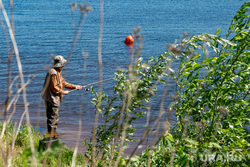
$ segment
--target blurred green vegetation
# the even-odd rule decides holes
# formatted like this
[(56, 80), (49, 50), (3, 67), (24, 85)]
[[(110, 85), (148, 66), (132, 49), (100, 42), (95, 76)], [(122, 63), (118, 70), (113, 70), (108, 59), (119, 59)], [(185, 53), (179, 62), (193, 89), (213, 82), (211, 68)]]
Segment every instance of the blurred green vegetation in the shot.
[[(18, 130), (14, 128), (13, 128), (12, 124), (9, 124), (7, 128), (3, 137), (3, 142), (8, 149), (1, 151), (5, 151), (6, 154), (12, 154), (12, 158), (11, 162), (8, 162), (9, 165), (14, 166), (32, 166), (31, 156), (32, 154), (28, 129), (28, 126), (26, 125), (21, 126), (18, 134), (15, 141), (14, 149), (12, 151), (11, 146), (14, 138), (13, 135), (15, 130)], [(37, 166), (43, 166), (54, 167), (63, 166), (67, 167), (72, 165), (72, 160), (74, 152), (74, 150), (70, 148), (67, 148), (63, 143), (59, 142), (60, 143), (57, 147), (50, 148), (44, 151), (38, 151), (39, 144), (39, 140), (43, 140), (42, 139), (47, 136), (45, 134), (41, 135), (39, 135), (39, 130), (34, 128), (33, 127), (31, 136), (34, 143), (35, 149), (35, 154), (36, 162)], [(84, 157), (80, 154), (78, 154), (76, 158), (76, 165), (79, 166), (84, 166), (85, 162)], [(1, 156), (0, 159), (0, 166), (4, 166), (3, 160), (3, 156)], [(3, 123), (1, 123), (0, 128), (1, 132), (3, 127)], [(7, 136), (8, 134), (8, 143), (6, 143)]]
[[(250, 36), (250, 1), (244, 3), (235, 15), (225, 37), (221, 37), (219, 29), (213, 34), (194, 35), (189, 38), (186, 34), (181, 41), (168, 46), (168, 51), (156, 58), (152, 58), (146, 61), (139, 57), (142, 47), (140, 28), (134, 29), (135, 49), (131, 56), (131, 63), (128, 68), (116, 71), (115, 76), (117, 81), (114, 86), (113, 95), (107, 95), (103, 92), (96, 93), (92, 87), (93, 98), (92, 102), (95, 106), (95, 114), (101, 114), (104, 123), (98, 126), (91, 139), (83, 141), (86, 148), (85, 158), (80, 153), (76, 157), (75, 166), (177, 166), (250, 166), (250, 135), (249, 131), (250, 123)], [(15, 138), (17, 129), (10, 123), (6, 128), (2, 122), (0, 128), (2, 134), (0, 145), (2, 155), (0, 159), (0, 166), (32, 166), (32, 161), (31, 137), (35, 148), (34, 154), (37, 166), (72, 166), (74, 151), (65, 147), (62, 143), (57, 147), (38, 153), (39, 140), (43, 139), (38, 133), (37, 129), (31, 129), (31, 136), (27, 125), (21, 126), (19, 133)], [(138, 157), (133, 153), (125, 158), (124, 149), (130, 142), (134, 142), (135, 120), (144, 117), (149, 118), (151, 100), (155, 95), (159, 95), (157, 91), (158, 86), (163, 86), (164, 90), (159, 103), (159, 114), (153, 126), (149, 126), (149, 120), (145, 124), (145, 131), (134, 151), (136, 151), (150, 133), (154, 135), (153, 142)], [(160, 120), (165, 112), (176, 115), (176, 123), (171, 126), (168, 121), (168, 114), (165, 120), (166, 126), (163, 132), (160, 132)], [(175, 86), (170, 88), (174, 92), (172, 104), (166, 108), (164, 104), (170, 80), (174, 82)], [(178, 64), (178, 68), (173, 68), (172, 64)], [(163, 134), (158, 136), (155, 134)], [(14, 150), (12, 148), (14, 142)]]
[[(110, 97), (103, 92), (97, 93), (92, 90), (94, 95), (93, 102), (96, 107), (96, 112), (102, 115), (104, 123), (98, 127), (97, 131), (93, 138), (89, 141), (84, 142), (87, 148), (85, 156), (91, 159), (90, 165), (96, 164), (102, 166), (145, 166), (249, 166), (250, 158), (249, 127), (250, 103), (250, 1), (244, 3), (235, 15), (225, 37), (221, 37), (219, 28), (214, 34), (208, 34), (194, 35), (190, 37), (185, 34), (181, 41), (168, 46), (168, 51), (157, 58), (152, 58), (145, 62), (140, 56), (142, 45), (140, 42), (136, 43), (137, 47), (132, 55), (131, 62), (127, 70), (120, 70), (115, 73), (117, 82), (114, 87), (114, 93)], [(134, 142), (133, 138), (135, 130), (134, 121), (139, 118), (146, 117), (150, 109), (151, 99), (154, 95), (158, 95), (157, 88), (162, 83), (166, 89), (161, 96), (162, 98), (159, 104), (159, 115), (153, 128), (148, 126), (148, 122), (144, 124), (146, 128), (144, 135), (139, 142), (142, 143), (147, 135), (151, 133), (156, 134), (160, 131), (159, 126), (160, 126), (159, 119), (165, 113), (174, 113), (176, 116), (176, 123), (171, 127), (166, 116), (166, 125), (165, 134), (154, 138), (156, 142), (151, 144), (140, 156), (131, 155), (128, 157), (123, 157), (123, 151), (128, 142)], [(167, 108), (164, 105), (164, 100), (168, 90), (167, 88), (170, 80), (174, 82), (175, 86), (170, 88), (174, 91), (172, 104)], [(140, 36), (138, 28), (134, 30), (135, 41), (139, 41)], [(178, 68), (173, 68), (172, 64), (177, 64)], [(99, 160), (92, 157), (101, 157)]]

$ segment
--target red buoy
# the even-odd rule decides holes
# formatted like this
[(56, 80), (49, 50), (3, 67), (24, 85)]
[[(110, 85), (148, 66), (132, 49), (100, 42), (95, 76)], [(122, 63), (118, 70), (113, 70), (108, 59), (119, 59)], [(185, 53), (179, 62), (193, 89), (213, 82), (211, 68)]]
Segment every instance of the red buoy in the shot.
[(133, 44), (134, 40), (134, 37), (130, 35), (128, 36), (127, 36), (124, 42), (124, 43), (128, 45)]

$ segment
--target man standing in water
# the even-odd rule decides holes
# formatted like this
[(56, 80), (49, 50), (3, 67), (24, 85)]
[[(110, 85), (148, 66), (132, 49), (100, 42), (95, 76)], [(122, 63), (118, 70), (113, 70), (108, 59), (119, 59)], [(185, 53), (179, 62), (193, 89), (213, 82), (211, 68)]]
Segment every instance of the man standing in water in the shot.
[(63, 95), (66, 95), (70, 93), (70, 91), (62, 89), (64, 88), (71, 89), (75, 89), (79, 90), (82, 89), (82, 86), (70, 84), (65, 81), (61, 74), (61, 69), (63, 68), (67, 61), (60, 55), (57, 56), (53, 57), (52, 67), (48, 72), (46, 76), (43, 88), (41, 95), (45, 102), (45, 106), (47, 119), (47, 123), (48, 135), (51, 137), (59, 137), (59, 135), (56, 131), (57, 126), (59, 118), (59, 111), (60, 103), (61, 103), (63, 99)]

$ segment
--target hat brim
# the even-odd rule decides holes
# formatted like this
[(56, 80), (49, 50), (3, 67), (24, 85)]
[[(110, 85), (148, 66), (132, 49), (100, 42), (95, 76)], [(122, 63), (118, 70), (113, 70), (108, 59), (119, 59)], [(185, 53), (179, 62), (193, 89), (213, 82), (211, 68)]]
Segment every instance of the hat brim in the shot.
[(62, 61), (64, 62), (59, 62), (55, 64), (51, 64), (53, 65), (51, 66), (55, 68), (62, 67), (68, 62), (65, 60)]

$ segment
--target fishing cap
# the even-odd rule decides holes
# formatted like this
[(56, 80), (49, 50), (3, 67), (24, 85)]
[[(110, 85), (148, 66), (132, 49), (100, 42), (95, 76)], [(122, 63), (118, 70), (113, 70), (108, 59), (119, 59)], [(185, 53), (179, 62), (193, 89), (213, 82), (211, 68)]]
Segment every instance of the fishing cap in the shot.
[(52, 59), (53, 59), (52, 63), (52, 67), (54, 67), (55, 68), (64, 66), (66, 64), (67, 60), (64, 59), (63, 56), (59, 55), (55, 56), (53, 56)]

